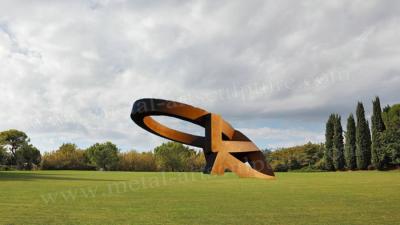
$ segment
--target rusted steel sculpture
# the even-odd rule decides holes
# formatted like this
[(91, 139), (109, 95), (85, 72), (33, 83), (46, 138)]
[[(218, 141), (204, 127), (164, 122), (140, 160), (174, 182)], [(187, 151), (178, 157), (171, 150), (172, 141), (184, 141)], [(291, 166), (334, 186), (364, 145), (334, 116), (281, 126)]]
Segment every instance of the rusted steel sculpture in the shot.
[[(273, 171), (266, 161), (263, 154), (260, 150), (252, 141), (239, 131), (234, 129), (230, 124), (221, 118), (221, 116), (189, 105), (177, 102), (159, 99), (146, 99), (137, 100), (134, 104), (131, 114), (132, 120), (138, 125), (147, 131), (168, 139), (185, 144), (198, 147), (203, 149), (206, 161), (204, 172), (219, 175), (223, 175), (226, 169), (235, 173), (240, 177), (252, 177), (264, 179), (275, 179)], [(168, 116), (181, 119), (196, 124), (205, 128), (205, 137), (186, 133), (166, 127), (155, 120), (151, 117), (158, 115)], [(246, 161), (251, 167), (247, 166)]]

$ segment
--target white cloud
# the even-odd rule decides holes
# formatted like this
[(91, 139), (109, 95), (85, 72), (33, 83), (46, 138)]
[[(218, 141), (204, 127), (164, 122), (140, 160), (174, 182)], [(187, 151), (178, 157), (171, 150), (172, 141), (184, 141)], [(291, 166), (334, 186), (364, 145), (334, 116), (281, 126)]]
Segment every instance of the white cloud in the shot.
[(315, 132), (307, 130), (301, 128), (297, 129), (296, 128), (286, 129), (282, 129), (266, 127), (259, 128), (240, 128), (239, 130), (251, 139), (256, 142), (262, 143), (263, 140), (268, 143), (267, 146), (259, 146), (261, 149), (266, 147), (270, 148), (287, 147), (296, 145), (300, 145), (309, 142), (320, 143), (324, 141), (324, 135), (320, 132)]
[[(288, 121), (301, 131), (297, 134), (290, 133), (296, 140), (286, 139), (285, 143), (299, 142), (302, 137), (316, 137), (323, 129), (323, 120), (332, 112), (342, 113), (344, 117), (353, 110), (358, 99), (370, 104), (371, 97), (380, 95), (383, 103), (391, 104), (399, 101), (397, 92), (400, 85), (400, 19), (398, 13), (400, 6), (398, 1), (344, 1), (324, 2), (302, 1), (254, 1), (250, 2), (234, 1), (191, 1), (181, 2), (113, 1), (35, 2), (1, 1), (0, 6), (0, 82), (1, 96), (0, 129), (16, 128), (27, 131), (33, 142), (43, 150), (53, 149), (63, 142), (73, 141), (84, 147), (95, 141), (112, 140), (123, 148), (149, 149), (164, 140), (142, 130), (130, 121), (129, 114), (133, 101), (142, 97), (152, 97), (181, 100), (223, 115), (227, 121), (237, 125), (249, 120), (265, 121), (268, 117), (273, 125), (278, 121)], [(291, 129), (282, 126), (270, 140), (259, 139), (259, 145), (280, 145), (282, 137)], [(316, 127), (307, 126), (308, 122), (322, 124)], [(256, 128), (263, 129), (271, 124), (259, 124)], [(241, 127), (251, 129), (255, 127)]]

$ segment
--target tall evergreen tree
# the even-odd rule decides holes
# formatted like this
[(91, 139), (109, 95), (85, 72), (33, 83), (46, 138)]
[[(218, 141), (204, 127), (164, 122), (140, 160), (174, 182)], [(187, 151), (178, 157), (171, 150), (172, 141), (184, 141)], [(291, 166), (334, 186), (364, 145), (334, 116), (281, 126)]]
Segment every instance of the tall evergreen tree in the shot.
[(357, 168), (360, 169), (367, 169), (370, 164), (371, 156), (371, 148), (370, 131), (368, 122), (365, 118), (365, 111), (362, 103), (358, 102), (356, 113), (357, 118), (356, 131), (356, 156)]
[(325, 137), (326, 138), (324, 156), (325, 166), (327, 170), (334, 171), (335, 169), (333, 161), (333, 143), (334, 131), (334, 127), (335, 115), (333, 114), (331, 114), (326, 124), (326, 128)]
[(371, 132), (369, 122), (370, 121), (366, 120), (366, 137), (367, 137), (366, 139), (367, 143), (366, 156), (366, 160), (368, 164), (367, 167), (368, 168), (369, 164), (370, 166), (372, 162), (371, 149), (372, 143), (371, 136)]
[(346, 142), (345, 143), (345, 157), (346, 165), (347, 169), (353, 170), (357, 168), (356, 159), (356, 129), (355, 122), (353, 114), (350, 114), (350, 115), (347, 120), (347, 129), (345, 137)]
[(378, 98), (377, 96), (373, 102), (373, 114), (371, 118), (372, 134), (372, 148), (371, 152), (372, 162), (374, 166), (378, 169), (383, 169), (386, 165), (385, 166), (388, 157), (386, 156), (381, 138), (382, 133), (386, 128), (382, 118), (382, 113), (379, 96)]
[(343, 132), (343, 131), (341, 123), (341, 118), (339, 115), (335, 115), (334, 120), (334, 127), (333, 146), (333, 159), (334, 165), (336, 170), (343, 170), (345, 165), (344, 154)]

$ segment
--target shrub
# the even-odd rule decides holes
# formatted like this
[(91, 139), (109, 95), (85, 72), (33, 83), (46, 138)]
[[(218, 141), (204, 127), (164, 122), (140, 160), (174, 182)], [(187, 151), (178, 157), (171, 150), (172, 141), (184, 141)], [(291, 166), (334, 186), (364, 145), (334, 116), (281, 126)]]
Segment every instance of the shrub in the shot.
[(42, 158), (42, 169), (68, 170), (91, 170), (95, 168), (93, 166), (89, 165), (89, 161), (85, 152), (85, 151), (78, 149), (75, 144), (68, 143), (60, 146), (58, 150), (51, 152), (45, 153)]
[(288, 172), (289, 168), (286, 164), (282, 163), (278, 163), (276, 164), (272, 164), (272, 169), (273, 167), (274, 172)]
[(129, 151), (131, 152), (120, 153), (119, 155), (118, 170), (127, 171), (156, 171), (157, 167), (154, 155), (152, 152), (147, 152), (139, 153), (135, 151)]

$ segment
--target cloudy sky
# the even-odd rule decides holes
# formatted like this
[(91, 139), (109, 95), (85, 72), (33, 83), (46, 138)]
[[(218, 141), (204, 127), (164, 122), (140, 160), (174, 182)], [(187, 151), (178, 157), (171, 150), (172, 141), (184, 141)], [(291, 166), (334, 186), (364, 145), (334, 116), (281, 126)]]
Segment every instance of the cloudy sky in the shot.
[[(134, 149), (142, 151), (151, 149), (165, 140), (146, 132), (134, 124), (129, 117), (132, 104), (137, 98), (150, 97), (182, 101), (220, 114), (235, 127), (251, 138), (261, 148), (287, 146), (313, 141), (323, 141), (324, 123), (331, 112), (341, 113), (344, 120), (355, 108), (357, 101), (363, 101), (369, 115), (372, 97), (379, 95), (383, 104), (400, 103), (400, 1), (165, 1), (144, 1), (0, 1), (0, 130), (15, 128), (25, 131), (31, 138), (32, 143), (44, 151), (54, 150), (63, 142), (73, 142), (84, 148), (96, 142), (113, 141), (123, 150)], [(171, 119), (160, 118), (160, 120), (175, 128), (199, 134), (205, 132), (198, 127)]]

